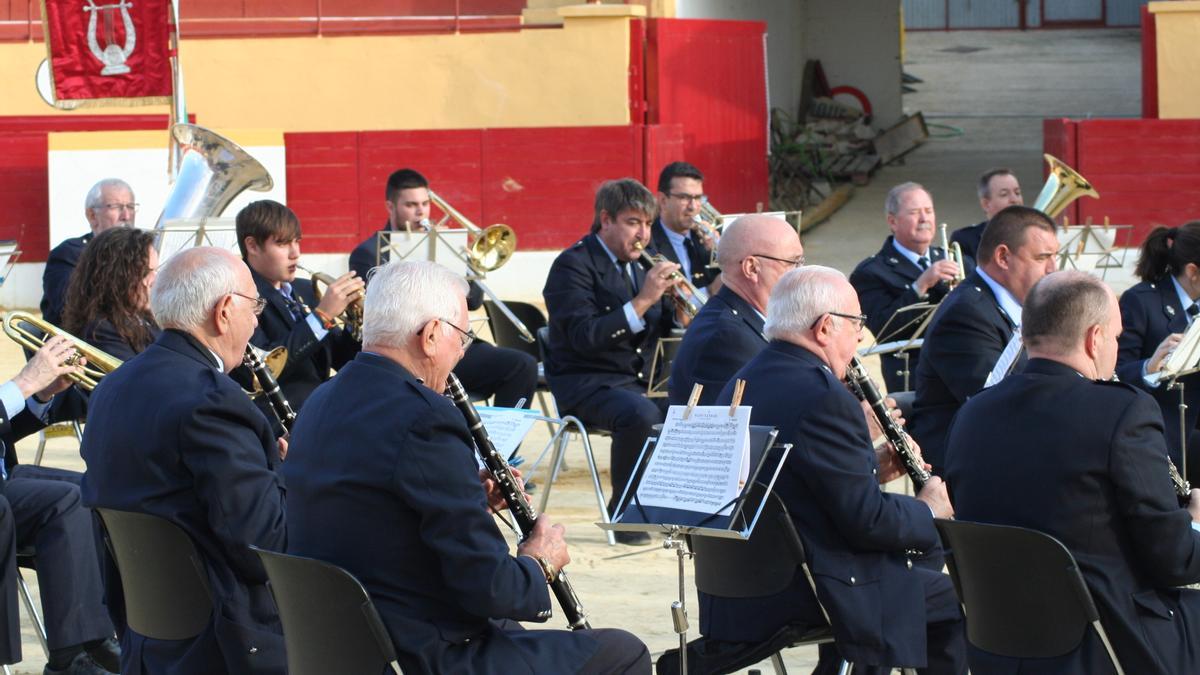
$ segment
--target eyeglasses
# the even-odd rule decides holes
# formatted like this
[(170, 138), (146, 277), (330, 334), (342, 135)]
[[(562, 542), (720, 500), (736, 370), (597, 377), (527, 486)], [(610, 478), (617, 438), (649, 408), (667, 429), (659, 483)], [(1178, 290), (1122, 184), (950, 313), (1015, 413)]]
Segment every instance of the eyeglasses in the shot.
[(707, 203), (707, 196), (703, 194), (695, 195), (684, 193), (668, 193), (668, 196), (677, 199), (681, 201), (694, 202), (701, 204)]
[(477, 337), (473, 330), (463, 330), (447, 319), (443, 318), (439, 319), (453, 328), (461, 334), (460, 338), (462, 342), (462, 347), (464, 350), (468, 348)]
[(804, 265), (805, 261), (805, 256), (801, 255), (796, 258), (788, 259), (780, 258), (763, 254), (751, 254), (746, 257), (756, 257), (763, 258), (775, 261), (791, 267), (798, 267)]
[(255, 297), (246, 295), (235, 291), (230, 294), (235, 295), (251, 301), (254, 303), (253, 312), (256, 315), (261, 315), (267, 304), (267, 300), (261, 297)]
[[(825, 313), (826, 314), (846, 319), (854, 323), (856, 331), (861, 331), (865, 325), (867, 318), (865, 314), (855, 315), (829, 311)], [(824, 315), (824, 313), (816, 319), (810, 327), (810, 330), (815, 329)]]
[(140, 206), (140, 204), (134, 203), (108, 203), (102, 205), (102, 208), (109, 211), (119, 211), (124, 210), (136, 213)]

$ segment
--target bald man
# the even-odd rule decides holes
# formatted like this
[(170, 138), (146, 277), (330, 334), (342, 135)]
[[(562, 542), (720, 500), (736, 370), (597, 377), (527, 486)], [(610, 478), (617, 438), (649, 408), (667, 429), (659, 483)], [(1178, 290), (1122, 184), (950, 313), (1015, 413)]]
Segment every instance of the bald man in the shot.
[(763, 331), (768, 298), (774, 285), (784, 273), (804, 263), (804, 252), (797, 232), (789, 223), (776, 217), (755, 214), (740, 217), (726, 228), (718, 247), (718, 259), (724, 285), (704, 306), (690, 325), (673, 362), (669, 383), (669, 399), (672, 404), (686, 404), (694, 384), (704, 385), (699, 404), (710, 405), (732, 375), (767, 346)]

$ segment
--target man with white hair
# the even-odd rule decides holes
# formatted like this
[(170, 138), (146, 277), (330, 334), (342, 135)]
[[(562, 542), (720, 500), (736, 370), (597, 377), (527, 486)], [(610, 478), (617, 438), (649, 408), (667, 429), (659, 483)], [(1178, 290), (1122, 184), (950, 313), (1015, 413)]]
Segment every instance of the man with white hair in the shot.
[(368, 591), (397, 650), (400, 665), (406, 673), (496, 672), (517, 673), (649, 673), (648, 649), (631, 634), (619, 630), (525, 631), (516, 621), (546, 621), (553, 612), (547, 583), (570, 561), (562, 527), (543, 514), (513, 555), (489, 511), (506, 508), (495, 483), (477, 470), (473, 439), (464, 417), (444, 393), (448, 376), (475, 336), (468, 328), (467, 282), (447, 268), (429, 261), (394, 262), (377, 268), (367, 289), (362, 351), (333, 378), (315, 390), (293, 430), (291, 455), (283, 470), (288, 482), (289, 552), (332, 562), (352, 572)]
[[(1200, 491), (1192, 490), (1181, 507), (1169, 476), (1168, 450), (1158, 403), (1148, 394), (1129, 383), (1113, 381), (1122, 322), (1116, 296), (1103, 281), (1080, 271), (1052, 273), (1036, 283), (1024, 298), (1021, 331), (1030, 359), (1025, 369), (966, 401), (951, 424), (946, 457), (947, 480), (953, 485), (959, 516), (973, 521), (1031, 528), (1054, 536), (1073, 553), (1094, 600), (1102, 624), (1125, 673), (1200, 673), (1200, 592), (1183, 588), (1200, 582)], [(1077, 649), (1054, 658), (1007, 659), (972, 648), (969, 656), (972, 673), (1113, 673), (1104, 645), (1095, 631), (1086, 631)]]
[[(712, 666), (704, 672), (731, 672), (768, 656), (760, 648), (787, 627), (819, 627), (826, 624), (820, 605), (828, 612), (837, 650), (825, 648), (817, 672), (831, 672), (842, 658), (861, 668), (916, 667), (928, 673), (966, 673), (961, 613), (950, 579), (941, 572), (943, 563), (933, 519), (954, 515), (943, 481), (933, 476), (916, 497), (882, 491), (878, 486), (904, 473), (889, 445), (875, 451), (858, 401), (842, 381), (860, 340), (864, 320), (856, 294), (841, 272), (822, 266), (806, 266), (786, 273), (770, 293), (765, 331), (770, 344), (734, 376), (746, 382), (742, 405), (752, 406), (751, 423), (777, 427), (779, 442), (793, 444), (774, 487), (803, 538), (821, 605), (816, 603), (804, 575), (797, 573), (790, 588), (771, 596), (737, 599), (700, 595), (702, 644), (695, 645), (696, 657)], [(734, 387), (731, 379), (715, 403), (729, 405)]]
[(115, 227), (134, 227), (137, 207), (132, 189), (125, 181), (115, 178), (106, 178), (94, 184), (85, 197), (85, 215), (91, 231), (81, 236), (66, 239), (49, 252), (43, 276), (43, 297), (41, 303), (43, 318), (54, 325), (60, 324), (68, 283), (83, 250), (91, 239), (102, 232)]
[(786, 272), (804, 263), (804, 252), (797, 231), (783, 219), (759, 214), (741, 216), (725, 229), (718, 246), (718, 256), (723, 282), (722, 288), (710, 298), (688, 327), (673, 362), (669, 384), (669, 399), (672, 404), (686, 404), (695, 384), (703, 384), (699, 405), (710, 405), (733, 374), (768, 345), (763, 330), (769, 294), (777, 281)]
[[(240, 364), (265, 302), (258, 296), (249, 270), (232, 252), (204, 246), (182, 251), (160, 268), (151, 295), (151, 309), (163, 332), (153, 344), (108, 376), (92, 394), (81, 452), (87, 466), (82, 485), (84, 505), (145, 513), (167, 519), (183, 529), (194, 542), (206, 566), (215, 610), (207, 628), (193, 640), (153, 640), (127, 629), (122, 636), (121, 672), (127, 675), (146, 673), (284, 673), (286, 665), (281, 629), (260, 562), (248, 546), (281, 551), (286, 545), (284, 487), (277, 473), (281, 450), (264, 415), (227, 373)], [(109, 586), (109, 596), (119, 598), (119, 589)]]

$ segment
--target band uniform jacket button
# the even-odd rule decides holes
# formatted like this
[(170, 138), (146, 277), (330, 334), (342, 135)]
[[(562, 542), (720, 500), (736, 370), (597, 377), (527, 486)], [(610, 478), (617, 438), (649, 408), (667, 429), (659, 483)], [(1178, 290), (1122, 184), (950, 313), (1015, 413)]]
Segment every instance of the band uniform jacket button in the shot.
[(911, 559), (906, 559), (906, 561), (907, 569), (911, 570), (913, 566), (912, 561)]
[(249, 649), (249, 654), (256, 654), (258, 650), (256, 646), (251, 646)]
[(639, 347), (635, 349), (635, 353), (640, 354), (642, 353), (642, 349)]
[(856, 583), (856, 581), (855, 577), (851, 576), (849, 579), (850, 584), (852, 584), (852, 585)]

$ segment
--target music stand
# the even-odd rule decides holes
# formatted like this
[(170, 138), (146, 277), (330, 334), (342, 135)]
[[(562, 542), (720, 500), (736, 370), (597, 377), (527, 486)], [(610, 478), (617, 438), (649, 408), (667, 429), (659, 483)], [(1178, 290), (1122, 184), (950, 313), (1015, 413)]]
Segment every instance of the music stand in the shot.
[(678, 352), (683, 337), (660, 337), (655, 347), (651, 364), (649, 381), (647, 387), (646, 398), (661, 398), (669, 395), (668, 389), (670, 374), (670, 365)]
[(1109, 269), (1123, 269), (1128, 256), (1129, 246), (1116, 244), (1119, 238), (1128, 244), (1132, 233), (1132, 225), (1111, 225), (1106, 217), (1103, 225), (1094, 225), (1090, 222), (1080, 225), (1065, 225), (1060, 230), (1061, 243), (1058, 252), (1058, 269), (1083, 269), (1090, 271), (1100, 270), (1100, 278), (1105, 279)]
[(1154, 387), (1164, 382), (1168, 391), (1175, 389), (1179, 390), (1179, 403), (1181, 463), (1180, 470), (1183, 476), (1187, 477), (1187, 443), (1188, 431), (1186, 419), (1185, 383), (1183, 377), (1200, 372), (1200, 321), (1192, 320), (1179, 343), (1164, 360), (1159, 371), (1146, 376), (1145, 382)]
[(22, 251), (20, 249), (17, 241), (13, 240), (0, 240), (0, 270), (0, 287), (9, 278), (11, 271)]
[(164, 260), (185, 249), (202, 246), (212, 246), (229, 250), (235, 253), (239, 252), (236, 230), (236, 219), (227, 217), (210, 217), (206, 218), (182, 218), (165, 221), (156, 231), (155, 245), (160, 257)]
[[(921, 302), (899, 308), (885, 323), (876, 337), (876, 344), (858, 351), (860, 357), (875, 355), (899, 354), (904, 363), (904, 369), (901, 373), (904, 379), (904, 391), (910, 390), (910, 352), (919, 350), (923, 343), (922, 333), (928, 327), (937, 307), (936, 303)], [(905, 338), (896, 337), (909, 329), (913, 329), (912, 334)]]
[[(687, 550), (687, 536), (708, 536), (745, 541), (749, 539), (770, 493), (791, 449), (791, 444), (776, 445), (777, 428), (750, 424), (750, 472), (737, 497), (727, 506), (732, 506), (727, 515), (721, 515), (722, 509), (714, 513), (641, 505), (636, 495), (658, 441), (656, 437), (648, 438), (639, 456), (634, 472), (624, 490), (612, 521), (596, 523), (601, 529), (608, 531), (627, 531), (665, 534), (663, 548), (675, 550), (677, 556), (678, 598), (670, 605), (673, 627), (679, 638), (681, 675), (687, 673), (687, 647), (686, 574), (685, 561), (696, 554)], [(751, 499), (750, 491), (756, 481), (766, 486), (757, 502)]]

